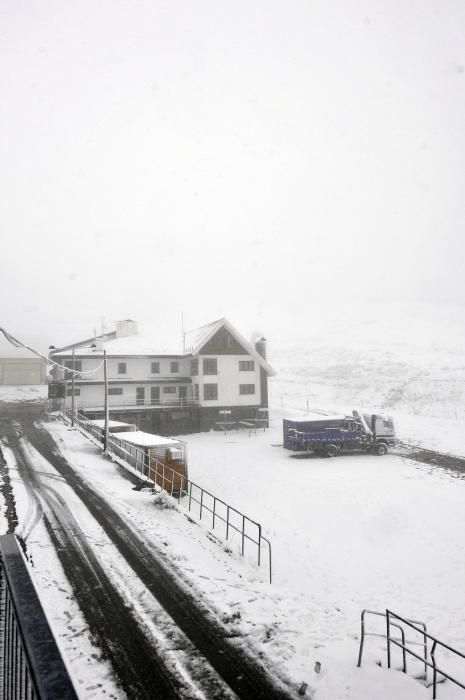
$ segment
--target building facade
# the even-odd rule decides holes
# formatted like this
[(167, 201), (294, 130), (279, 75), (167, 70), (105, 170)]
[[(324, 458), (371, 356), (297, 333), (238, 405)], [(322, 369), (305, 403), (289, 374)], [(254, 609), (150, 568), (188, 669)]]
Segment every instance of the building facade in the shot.
[[(135, 423), (139, 429), (157, 434), (168, 435), (207, 430), (217, 427), (226, 415), (233, 421), (256, 419), (258, 413), (264, 417), (268, 404), (268, 377), (276, 374), (265, 358), (265, 341), (262, 337), (252, 344), (245, 340), (225, 318), (184, 334), (184, 347), (177, 352), (157, 351), (156, 344), (138, 333), (136, 322), (129, 320), (119, 322), (114, 332), (65, 347), (51, 352), (51, 358), (64, 367), (79, 373), (74, 376), (74, 407), (91, 417), (99, 418), (103, 415), (105, 390), (103, 350), (106, 356), (109, 411), (112, 419)], [(67, 407), (71, 405), (73, 391), (72, 372), (55, 368), (55, 379), (67, 382)], [(219, 411), (231, 411), (226, 414)]]
[(4, 357), (0, 357), (0, 385), (37, 385), (46, 383), (46, 362), (40, 358)]

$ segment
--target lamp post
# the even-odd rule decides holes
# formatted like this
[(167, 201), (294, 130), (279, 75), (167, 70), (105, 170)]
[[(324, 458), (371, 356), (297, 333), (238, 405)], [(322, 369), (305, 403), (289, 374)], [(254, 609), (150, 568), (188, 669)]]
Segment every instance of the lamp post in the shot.
[(104, 393), (105, 391), (104, 400), (104, 452), (107, 453), (109, 430), (109, 416), (108, 393), (108, 380), (107, 363), (107, 359), (106, 350), (103, 350), (104, 364)]
[(72, 371), (73, 369), (72, 378), (72, 386), (71, 407), (71, 427), (74, 427), (75, 419), (75, 350), (73, 347), (72, 352)]

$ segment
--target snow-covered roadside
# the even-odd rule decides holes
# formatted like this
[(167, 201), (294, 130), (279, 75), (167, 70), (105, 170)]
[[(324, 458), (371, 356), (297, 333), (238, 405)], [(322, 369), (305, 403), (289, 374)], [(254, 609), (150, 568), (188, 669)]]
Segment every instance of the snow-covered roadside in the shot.
[[(281, 447), (271, 446), (282, 442), (279, 421), (270, 430), (248, 437), (247, 433), (213, 433), (184, 436), (189, 445), (191, 477), (249, 515), (260, 520), (273, 544), (275, 583), (270, 587), (253, 563), (229, 555), (206, 537), (205, 531), (174, 511), (158, 509), (150, 493), (134, 491), (115, 465), (77, 431), (57, 422), (49, 426), (66, 458), (132, 523), (149, 539), (162, 545), (189, 585), (239, 633), (282, 674), (290, 676), (296, 689), (304, 681), (315, 700), (421, 699), (431, 697), (431, 691), (405, 676), (379, 668), (374, 662), (385, 657), (380, 640), (368, 637), (362, 669), (356, 669), (360, 612), (363, 607), (382, 610), (387, 606), (401, 614), (426, 620), (431, 631), (460, 648), (465, 630), (465, 619), (456, 612), (464, 609), (465, 597), (462, 584), (465, 573), (460, 534), (465, 524), (463, 505), (465, 482), (442, 473), (431, 474), (419, 465), (393, 457), (348, 456), (334, 460), (294, 459)], [(73, 605), (66, 593), (63, 602), (56, 599), (58, 587), (68, 591), (59, 568), (48, 562), (50, 544), (40, 524), (28, 538), (45, 604), (61, 636), (69, 635), (65, 612)], [(116, 582), (133, 606), (134, 594), (130, 573), (122, 571), (121, 564), (83, 515), (91, 539), (114, 569)], [(72, 666), (83, 679), (95, 678), (96, 663), (83, 631)], [(439, 698), (447, 700), (457, 697), (451, 684), (444, 685)], [(94, 689), (82, 697), (104, 697), (103, 689)], [(322, 665), (319, 673), (314, 672), (316, 661)], [(27, 518), (22, 505), (20, 520)], [(75, 623), (76, 633), (83, 628)]]
[[(275, 588), (280, 610), (279, 632), (267, 651), (283, 657), (286, 667), (294, 678), (311, 678), (315, 688), (320, 688), (316, 697), (332, 699), (342, 697), (372, 698), (374, 690), (343, 691), (343, 669), (355, 664), (360, 613), (363, 607), (383, 611), (387, 606), (400, 614), (425, 621), (433, 633), (462, 649), (465, 630), (465, 616), (456, 612), (464, 610), (465, 594), (462, 585), (465, 575), (461, 532), (465, 525), (463, 506), (465, 481), (451, 478), (442, 472), (432, 474), (421, 466), (397, 457), (347, 456), (336, 459), (295, 459), (279, 445), (282, 441), (281, 427), (278, 421), (271, 430), (251, 437), (238, 433), (184, 436), (189, 444), (190, 476), (261, 521), (273, 543)], [(328, 657), (329, 669), (323, 660), (322, 668), (328, 672), (327, 681), (313, 674), (314, 663)], [(370, 637), (367, 642), (367, 654), (376, 649), (381, 658), (378, 643)], [(453, 697), (453, 686), (441, 688), (441, 698)], [(362, 677), (356, 672), (352, 672), (354, 683)], [(375, 697), (384, 697), (379, 689)]]
[[(102, 657), (97, 647), (93, 644), (84, 618), (77, 604), (60, 562), (51, 543), (42, 519), (35, 522), (37, 513), (33, 502), (29, 497), (23, 482), (17, 472), (17, 466), (14, 455), (5, 443), (0, 443), (0, 447), (7, 462), (15, 497), (15, 506), (19, 523), (16, 534), (24, 538), (27, 550), (27, 559), (31, 567), (31, 576), (65, 662), (73, 679), (80, 698), (84, 700), (98, 700), (106, 698), (122, 700), (126, 696), (116, 686), (111, 667)], [(63, 479), (48, 463), (44, 463), (39, 454), (34, 450), (34, 459), (39, 467), (45, 467), (42, 477), (62, 493)], [(95, 521), (87, 531), (88, 536), (102, 543), (102, 532), (96, 533), (96, 525)], [(71, 502), (78, 513), (82, 505), (77, 497), (73, 503), (73, 493), (66, 488), (66, 498)]]
[(12, 402), (16, 403), (27, 402), (40, 402), (46, 400), (48, 395), (48, 385), (42, 384), (44, 385), (23, 385), (19, 386), (15, 385), (0, 385), (0, 402)]
[(408, 414), (395, 411), (394, 416), (397, 436), (400, 440), (426, 448), (458, 456), (465, 456), (465, 419), (450, 419)]

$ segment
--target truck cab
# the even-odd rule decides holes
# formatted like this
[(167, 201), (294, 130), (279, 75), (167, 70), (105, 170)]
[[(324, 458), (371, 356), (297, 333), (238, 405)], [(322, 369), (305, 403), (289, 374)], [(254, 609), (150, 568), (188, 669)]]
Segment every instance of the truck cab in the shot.
[(378, 454), (385, 454), (388, 450), (388, 448), (394, 446), (395, 442), (395, 434), (394, 425), (392, 417), (375, 414), (363, 414), (363, 419), (366, 423), (372, 433), (373, 449)]

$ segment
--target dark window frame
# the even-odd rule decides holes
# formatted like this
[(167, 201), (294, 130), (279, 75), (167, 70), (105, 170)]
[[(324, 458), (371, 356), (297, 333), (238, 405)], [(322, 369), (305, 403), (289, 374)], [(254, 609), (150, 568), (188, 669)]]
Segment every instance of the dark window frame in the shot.
[[(205, 401), (214, 400), (218, 400), (218, 383), (203, 383), (203, 400)], [(215, 395), (206, 395), (211, 392)]]
[(171, 361), (170, 364), (170, 373), (179, 373), (179, 361)]
[(255, 390), (257, 385), (253, 384), (240, 384), (239, 387), (239, 394), (242, 395), (253, 395), (257, 392)]
[(199, 362), (197, 358), (193, 359), (191, 359), (190, 364), (190, 376), (198, 376), (199, 372)]
[(171, 394), (175, 394), (176, 392), (176, 387), (174, 386), (164, 386), (163, 389), (163, 393), (165, 394), (169, 393)]
[(118, 362), (118, 374), (127, 374), (127, 362)]
[[(203, 375), (208, 376), (218, 376), (218, 363), (217, 358), (203, 358)], [(214, 371), (212, 370), (214, 365)]]
[(108, 395), (123, 395), (123, 388), (119, 387), (109, 387), (108, 391)]
[(151, 374), (159, 374), (160, 372), (160, 362), (158, 361), (154, 361), (152, 362), (151, 363)]
[(255, 362), (252, 360), (239, 360), (239, 371), (255, 371)]

